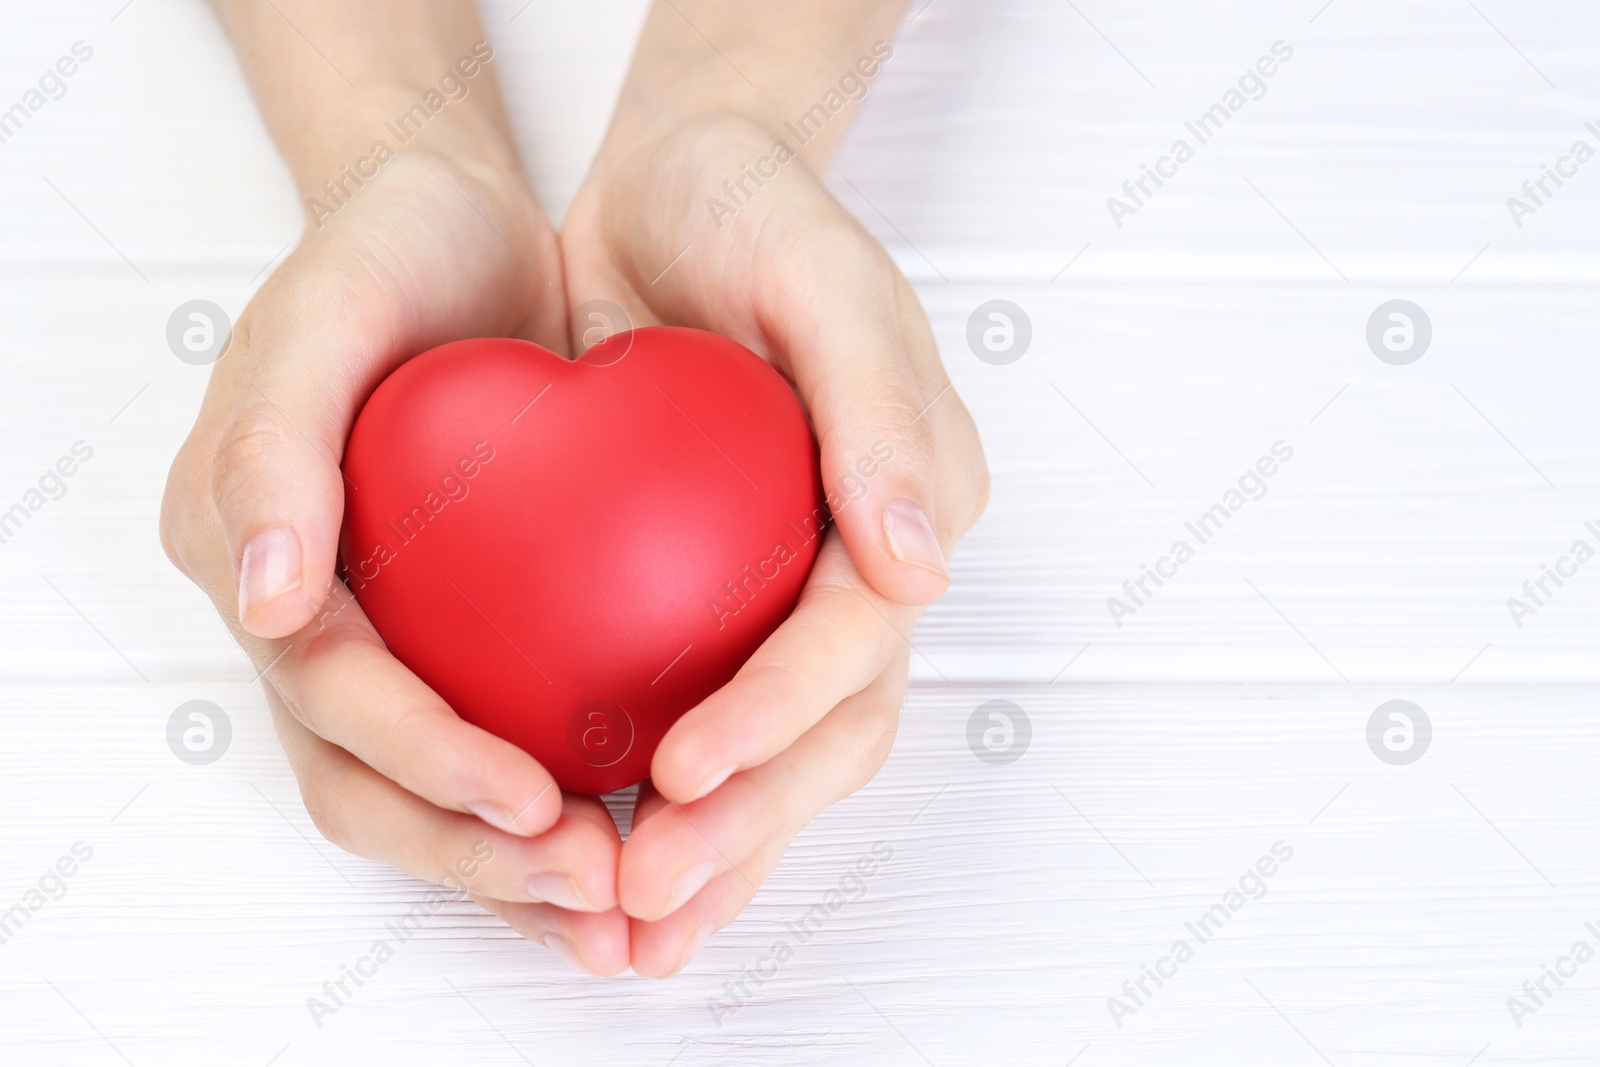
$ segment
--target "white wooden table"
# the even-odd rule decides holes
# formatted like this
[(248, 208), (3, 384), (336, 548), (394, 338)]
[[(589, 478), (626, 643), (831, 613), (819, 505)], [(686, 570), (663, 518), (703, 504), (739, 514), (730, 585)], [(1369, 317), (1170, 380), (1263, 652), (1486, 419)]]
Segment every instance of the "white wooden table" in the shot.
[[(919, 285), (955, 379), (982, 426), (996, 478), (993, 506), (956, 559), (954, 590), (917, 628), (913, 688), (894, 755), (876, 781), (807, 829), (746, 914), (674, 981), (581, 978), (468, 903), (451, 903), (319, 1029), (304, 1004), (426, 892), (424, 885), (331, 848), (307, 820), (246, 662), (204, 601), (162, 558), (154, 530), (164, 472), (195, 411), (207, 374), (167, 351), (164, 322), (179, 302), (206, 297), (235, 314), (299, 229), (299, 208), (217, 29), (199, 2), (88, 0), (0, 14), (0, 108), (81, 39), (94, 55), (0, 150), (0, 511), (81, 439), (94, 455), (0, 550), (0, 906), (33, 913), (0, 947), (0, 1062), (22, 1064), (636, 1063), (641, 1064), (1540, 1064), (1600, 1062), (1600, 961), (1579, 966), (1516, 1024), (1507, 1002), (1600, 928), (1599, 562), (1582, 567), (1518, 628), (1505, 603), (1597, 525), (1600, 161), (1580, 167), (1517, 227), (1505, 203), (1600, 122), (1600, 10), (1573, 0), (1307, 0), (1216, 4), (937, 0), (906, 27), (836, 166), (833, 185)], [(642, 14), (637, 1), (495, 0), (485, 8), (531, 174), (558, 215), (595, 147)], [(1119, 627), (1106, 606), (1280, 440), (1294, 456)], [(874, 846), (893, 852), (878, 874), (720, 1026), (708, 1005)], [(1118, 228), (1107, 204), (1281, 40), (1294, 54)], [(176, 761), (163, 735), (173, 708), (195, 698), (222, 705), (235, 729), (226, 757), (204, 768)], [(968, 316), (991, 298), (1016, 302), (1032, 322), (1031, 348), (1008, 366), (980, 362), (965, 343)], [(1425, 308), (1433, 340), (1417, 362), (1391, 366), (1367, 348), (1367, 317), (1393, 298)], [(1369, 715), (1392, 698), (1426, 709), (1432, 745), (1409, 766), (1380, 762), (1366, 742)], [(1025, 709), (1033, 739), (1020, 761), (991, 766), (968, 750), (968, 716), (994, 698)], [(1293, 855), (1202, 944), (1189, 931), (1276, 844)], [(1182, 940), (1194, 951), (1118, 1020), (1107, 1005)], [(27, 896), (77, 843), (81, 856), (59, 899)]]

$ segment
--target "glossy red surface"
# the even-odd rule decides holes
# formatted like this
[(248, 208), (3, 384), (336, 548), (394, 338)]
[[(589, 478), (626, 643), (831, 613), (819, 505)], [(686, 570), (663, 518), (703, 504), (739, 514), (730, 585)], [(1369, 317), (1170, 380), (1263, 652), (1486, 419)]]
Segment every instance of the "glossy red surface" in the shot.
[(446, 344), (406, 362), (373, 392), (352, 430), (344, 458), (346, 505), (340, 556), (357, 599), (393, 653), (466, 719), (528, 750), (570, 791), (603, 794), (643, 779), (660, 738), (678, 717), (728, 680), (792, 609), (812, 565), (826, 521), (815, 439), (795, 395), (777, 372), (743, 346), (704, 331), (654, 326), (609, 338), (572, 362), (524, 340), (482, 339)]

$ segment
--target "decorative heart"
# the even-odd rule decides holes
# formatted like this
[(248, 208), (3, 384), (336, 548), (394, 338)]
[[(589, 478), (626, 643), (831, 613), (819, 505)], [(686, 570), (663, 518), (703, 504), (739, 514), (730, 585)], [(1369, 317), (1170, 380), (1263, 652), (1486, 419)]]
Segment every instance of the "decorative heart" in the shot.
[(674, 720), (727, 681), (793, 609), (828, 523), (814, 436), (792, 389), (763, 359), (736, 343), (705, 331), (653, 326), (608, 338), (572, 362), (528, 341), (484, 338), (443, 345), (406, 362), (375, 389), (353, 426), (343, 464), (347, 480), (341, 555), (346, 581), (390, 650), (467, 720), (531, 752), (564, 789), (598, 795), (646, 778), (654, 750)]

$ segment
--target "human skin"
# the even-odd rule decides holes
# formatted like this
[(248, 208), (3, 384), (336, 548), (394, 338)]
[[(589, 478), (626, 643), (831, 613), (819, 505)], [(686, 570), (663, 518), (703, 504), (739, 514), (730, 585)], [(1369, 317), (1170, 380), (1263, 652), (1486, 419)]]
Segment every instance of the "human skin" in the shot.
[[(702, 202), (742, 161), (768, 152), (785, 110), (803, 111), (874, 42), (891, 36), (899, 5), (823, 3), (795, 12), (741, 10), (721, 2), (661, 4), (651, 11), (614, 123), (558, 238), (523, 179), (491, 63), (331, 217), (320, 217), (243, 312), (168, 481), (161, 539), (174, 563), (200, 585), (260, 669), (283, 745), (314, 823), (336, 845), (436, 882), (449, 875), (518, 930), (592, 973), (672, 974), (741, 910), (812, 815), (868, 780), (887, 756), (904, 691), (910, 628), (922, 606), (944, 591), (949, 550), (982, 510), (988, 482), (976, 431), (946, 379), (925, 316), (889, 258), (817, 180), (850, 115), (841, 114), (720, 230)], [(895, 455), (840, 514), (795, 613), (727, 687), (684, 716), (659, 749), (626, 846), (598, 799), (561, 793), (532, 756), (464, 722), (389, 653), (333, 570), (344, 495), (338, 464), (353, 418), (374, 386), (409, 356), (462, 336), (519, 336), (572, 355), (568, 309), (598, 296), (622, 305), (636, 326), (659, 322), (712, 328), (754, 348), (794, 381), (818, 429), (829, 488), (875, 443), (888, 442)], [(486, 34), (466, 0), (348, 0), (340, 4), (217, 0), (214, 4), (303, 199), (315, 198)], [(708, 37), (763, 87), (758, 93), (707, 44)], [(702, 242), (653, 285), (648, 282), (688, 241)], [(458, 860), (481, 854), (486, 841), (494, 857), (464, 876)], [(937, 538), (918, 538), (919, 510)], [(882, 514), (901, 517), (891, 542)]]

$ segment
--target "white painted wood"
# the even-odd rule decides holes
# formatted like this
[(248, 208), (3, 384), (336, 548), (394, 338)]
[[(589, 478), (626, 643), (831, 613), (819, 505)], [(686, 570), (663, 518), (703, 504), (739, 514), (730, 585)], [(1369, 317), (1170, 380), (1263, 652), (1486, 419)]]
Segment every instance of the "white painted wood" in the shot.
[[(1597, 563), (1516, 628), (1504, 603), (1600, 518), (1595, 420), (1600, 163), (1585, 166), (1518, 228), (1504, 202), (1600, 120), (1600, 15), (1578, 2), (1049, 3), (936, 0), (903, 31), (830, 180), (916, 282), (994, 465), (995, 502), (956, 560), (956, 588), (917, 628), (913, 689), (894, 756), (873, 784), (808, 827), (747, 913), (675, 981), (579, 979), (469, 904), (452, 904), (319, 1031), (303, 1002), (424, 894), (423, 885), (323, 844), (305, 816), (246, 663), (203, 599), (164, 562), (154, 532), (164, 470), (194, 413), (205, 379), (165, 350), (163, 324), (177, 302), (205, 296), (236, 312), (298, 229), (298, 206), (203, 4), (106, 1), (9, 9), (0, 38), (0, 107), (80, 38), (95, 56), (0, 152), (1, 509), (78, 439), (95, 457), (0, 553), (0, 908), (7, 907), (80, 839), (94, 855), (0, 952), (0, 1058), (9, 1063), (391, 1063), (1154, 1064), (1548, 1064), (1599, 1060), (1600, 963), (1587, 964), (1518, 1029), (1505, 1002), (1600, 921)], [(531, 176), (559, 215), (597, 142), (643, 8), (634, 0), (577, 5), (498, 0), (485, 4)], [(1120, 629), (1105, 604), (1279, 439), (1295, 458)], [(1280, 39), (1294, 57), (1119, 230), (1104, 203)], [(1119, 1030), (1106, 1005), (1280, 839), (1295, 856)], [(706, 1004), (880, 840), (892, 861), (719, 1028)], [(225, 706), (237, 733), (227, 758), (205, 769), (174, 761), (162, 738), (172, 708), (197, 697)], [(1364, 345), (1367, 315), (1393, 297), (1417, 301), (1433, 320), (1433, 347), (1410, 367), (1381, 364)], [(1010, 367), (983, 365), (965, 347), (968, 314), (992, 297), (1016, 301), (1032, 319), (1033, 347)], [(1366, 718), (1393, 697), (1424, 706), (1436, 734), (1420, 762), (1391, 768), (1366, 749)], [(968, 715), (996, 697), (1024, 707), (1035, 735), (1021, 762), (993, 768), (967, 751)]]

